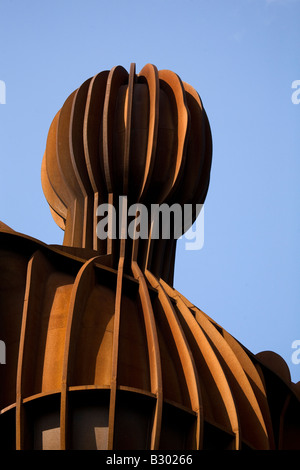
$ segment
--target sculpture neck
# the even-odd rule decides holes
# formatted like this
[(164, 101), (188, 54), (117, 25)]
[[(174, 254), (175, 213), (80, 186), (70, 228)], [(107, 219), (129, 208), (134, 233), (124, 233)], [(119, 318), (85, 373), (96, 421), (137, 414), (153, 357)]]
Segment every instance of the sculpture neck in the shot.
[[(105, 264), (109, 264), (112, 268), (117, 269), (122, 259), (124, 273), (132, 274), (132, 263), (137, 263), (141, 271), (150, 270), (157, 278), (165, 280), (169, 285), (173, 284), (175, 254), (176, 248), (176, 239), (172, 238), (172, 231), (168, 226), (166, 233), (162, 234), (163, 227), (159, 224), (163, 216), (154, 212), (159, 208), (158, 204), (152, 205), (140, 203), (131, 204), (127, 196), (116, 196), (109, 194), (106, 202), (96, 193), (93, 203), (87, 198), (76, 200), (66, 221), (65, 234), (63, 246), (84, 249), (88, 252), (92, 250), (106, 259)], [(168, 223), (172, 226), (172, 221), (168, 218)]]

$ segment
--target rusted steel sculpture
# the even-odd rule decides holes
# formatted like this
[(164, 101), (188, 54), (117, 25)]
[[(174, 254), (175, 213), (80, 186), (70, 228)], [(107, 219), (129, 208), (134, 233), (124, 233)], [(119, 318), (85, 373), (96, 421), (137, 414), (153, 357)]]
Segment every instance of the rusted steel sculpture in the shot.
[[(129, 72), (119, 66), (90, 78), (68, 97), (51, 124), (42, 166), (42, 185), (54, 219), (65, 232), (63, 246), (49, 245), (13, 231), (3, 224), (0, 228), (0, 331), (7, 348), (7, 364), (0, 366), (0, 423), (2, 448), (31, 449), (282, 449), (299, 447), (299, 384), (292, 384), (285, 362), (272, 352), (254, 356), (220, 326), (180, 294), (172, 285), (176, 239), (154, 238), (150, 220), (147, 237), (99, 237), (97, 208), (103, 203), (118, 207), (118, 197), (127, 196), (128, 206), (139, 202), (149, 208), (151, 204), (203, 204), (208, 190), (212, 149), (209, 123), (201, 101), (195, 90), (173, 73), (148, 64), (137, 75), (133, 63)], [(123, 207), (117, 215), (118, 234), (126, 232), (128, 226)]]

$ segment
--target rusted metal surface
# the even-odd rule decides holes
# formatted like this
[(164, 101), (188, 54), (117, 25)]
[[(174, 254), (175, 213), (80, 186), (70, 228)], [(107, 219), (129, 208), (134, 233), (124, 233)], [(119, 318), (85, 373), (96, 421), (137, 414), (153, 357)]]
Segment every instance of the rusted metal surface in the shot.
[[(97, 235), (97, 206), (106, 203), (116, 204), (119, 196), (126, 195), (130, 204), (203, 204), (209, 185), (212, 149), (211, 133), (207, 117), (198, 93), (171, 71), (160, 71), (148, 63), (138, 75), (132, 63), (129, 73), (120, 65), (90, 78), (69, 96), (51, 124), (42, 165), (42, 185), (54, 219), (65, 232), (63, 246), (49, 246), (0, 224), (0, 331), (7, 348), (7, 365), (1, 365), (0, 410), (1, 448), (26, 449), (243, 449), (270, 449), (299, 448), (299, 387), (292, 383), (281, 360), (269, 354), (254, 356), (219, 325), (180, 294), (173, 286), (176, 239), (151, 239), (151, 225), (147, 239), (111, 238), (100, 240)], [(118, 214), (121, 232), (127, 229), (124, 213)]]

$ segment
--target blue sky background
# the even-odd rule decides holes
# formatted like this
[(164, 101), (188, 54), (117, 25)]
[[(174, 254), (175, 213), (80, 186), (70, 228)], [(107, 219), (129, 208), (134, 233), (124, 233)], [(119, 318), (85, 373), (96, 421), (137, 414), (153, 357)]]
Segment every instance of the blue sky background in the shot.
[(213, 138), (213, 160), (210, 187), (205, 206), (205, 242), (201, 251), (185, 251), (184, 239), (179, 243), (176, 260), (175, 287), (220, 324), (254, 353), (264, 350), (273, 350), (282, 356), (288, 364), (294, 382), (300, 381), (300, 366), (292, 363), (292, 342), (300, 339), (300, 262), (299, 247), (300, 105), (292, 103), (292, 82), (300, 79), (300, 0), (121, 0), (42, 1), (0, 0), (0, 79), (6, 83), (6, 105), (0, 104), (0, 220), (16, 230), (48, 243), (62, 243), (63, 234), (53, 221), (41, 188), (40, 169), (48, 131), (52, 119), (69, 94), (88, 78), (101, 71), (120, 64), (128, 70), (131, 62), (136, 62), (137, 73), (149, 61), (159, 68), (172, 70), (199, 91), (210, 121)]

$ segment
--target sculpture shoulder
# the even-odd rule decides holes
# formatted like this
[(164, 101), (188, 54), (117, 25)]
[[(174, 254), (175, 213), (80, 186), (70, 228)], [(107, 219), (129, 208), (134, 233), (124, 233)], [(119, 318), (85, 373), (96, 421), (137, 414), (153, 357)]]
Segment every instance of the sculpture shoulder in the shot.
[(16, 231), (1, 221), (0, 222), (0, 250), (1, 258), (9, 256), (9, 255), (18, 254), (22, 255), (28, 259), (28, 257), (30, 258), (34, 252), (40, 248), (45, 248), (48, 246), (46, 244), (32, 237)]
[(14, 232), (14, 230), (10, 227), (4, 223), (0, 220), (0, 231), (10, 232)]
[[(79, 248), (56, 245), (49, 245), (39, 240), (24, 234), (17, 232), (0, 221), (0, 308), (2, 303), (13, 302), (14, 297), (20, 297), (20, 304), (24, 297), (26, 285), (31, 286), (33, 277), (36, 278), (36, 284), (40, 286), (46, 281), (47, 277), (54, 273), (62, 273), (71, 274), (74, 279), (84, 264), (90, 259), (95, 257), (95, 250), (88, 250)], [(110, 260), (108, 256), (102, 256), (102, 265), (110, 266)]]

